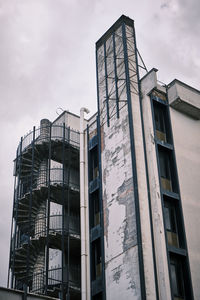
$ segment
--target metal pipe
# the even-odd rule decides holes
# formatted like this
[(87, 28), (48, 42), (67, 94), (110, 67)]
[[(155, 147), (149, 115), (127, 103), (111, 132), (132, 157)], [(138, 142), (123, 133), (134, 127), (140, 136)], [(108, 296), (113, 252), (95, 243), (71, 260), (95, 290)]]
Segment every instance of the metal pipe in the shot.
[(86, 210), (87, 208), (85, 198), (85, 160), (84, 156), (85, 152), (84, 133), (84, 113), (89, 113), (89, 110), (86, 108), (81, 108), (80, 111), (80, 210), (81, 232), (81, 298), (82, 300), (86, 300), (87, 298), (87, 257), (86, 236)]

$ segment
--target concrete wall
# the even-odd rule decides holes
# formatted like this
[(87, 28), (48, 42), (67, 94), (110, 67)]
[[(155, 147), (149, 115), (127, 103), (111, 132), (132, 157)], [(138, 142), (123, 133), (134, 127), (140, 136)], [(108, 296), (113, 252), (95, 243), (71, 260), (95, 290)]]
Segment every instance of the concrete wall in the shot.
[[(153, 88), (158, 87), (157, 85), (156, 70), (153, 70), (149, 72), (142, 81), (141, 85), (142, 91), (142, 103), (143, 111), (144, 127), (146, 148), (149, 180), (150, 186), (150, 208), (152, 212), (152, 216), (155, 248), (156, 262), (158, 283), (158, 287), (160, 299), (167, 300), (165, 299), (171, 300), (170, 286), (169, 277), (167, 257), (165, 235), (163, 220), (162, 208), (160, 190), (156, 152), (154, 137), (154, 133), (152, 115), (151, 105), (150, 98), (148, 94)], [(147, 206), (146, 209), (147, 212)]]
[(192, 88), (177, 80), (175, 80), (172, 85), (172, 82), (168, 90), (168, 92), (169, 104), (173, 103), (177, 98), (179, 98), (183, 101), (197, 108), (198, 109), (200, 109), (200, 92)]
[(102, 180), (104, 216), (105, 251), (105, 266), (106, 288), (107, 300), (122, 299), (140, 299), (141, 296), (140, 291), (139, 268), (137, 244), (137, 239), (133, 182), (129, 128), (127, 106), (120, 110), (120, 111), (120, 120), (115, 117), (113, 117), (109, 128), (106, 123), (102, 128), (102, 158)]
[[(74, 114), (67, 111), (63, 112), (53, 123), (55, 126), (56, 124), (59, 125), (65, 123), (66, 127), (68, 127), (68, 126), (72, 129), (76, 131), (79, 131), (80, 129), (80, 118), (79, 116)], [(85, 120), (85, 127), (87, 123), (87, 120)]]
[[(24, 292), (10, 289), (5, 289), (7, 288), (0, 287), (0, 299), (3, 300), (24, 300)], [(30, 300), (55, 300), (59, 298), (54, 298), (50, 297), (37, 295), (28, 293), (27, 298), (25, 299)]]
[(182, 203), (185, 226), (189, 255), (190, 265), (193, 285), (195, 298), (196, 300), (200, 299), (200, 290), (199, 286), (200, 280), (200, 236), (199, 232), (200, 224), (200, 121), (191, 118), (171, 108), (170, 110), (171, 116), (173, 134), (176, 157)]

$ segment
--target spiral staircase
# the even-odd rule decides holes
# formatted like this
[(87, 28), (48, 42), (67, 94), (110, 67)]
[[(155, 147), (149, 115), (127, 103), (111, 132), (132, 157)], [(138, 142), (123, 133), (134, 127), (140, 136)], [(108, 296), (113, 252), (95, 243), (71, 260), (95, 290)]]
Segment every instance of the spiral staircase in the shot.
[(80, 215), (79, 210), (80, 206), (79, 191), (79, 133), (68, 128), (64, 125), (54, 125), (44, 118), (39, 129), (35, 130), (22, 139), (17, 151), (17, 156), (15, 162), (15, 170), (16, 182), (14, 196), (13, 223), (12, 229), (10, 259), (10, 266), (11, 288), (22, 289), (27, 288), (29, 292), (47, 295), (64, 299), (70, 295), (70, 299), (80, 299)]

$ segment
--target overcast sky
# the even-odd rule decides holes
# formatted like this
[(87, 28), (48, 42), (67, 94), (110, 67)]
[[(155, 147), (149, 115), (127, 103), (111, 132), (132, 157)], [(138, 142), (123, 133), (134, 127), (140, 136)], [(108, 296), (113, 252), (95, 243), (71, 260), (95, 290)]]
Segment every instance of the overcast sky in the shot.
[(200, 65), (200, 0), (194, 0), (119, 0), (4, 0), (0, 0), (0, 99), (1, 103), (0, 118), (1, 141), (0, 152), (0, 267), (0, 286), (6, 286), (7, 275), (10, 232), (10, 226), (12, 211), (14, 177), (12, 175), (16, 148), (21, 137), (35, 125), (38, 126), (41, 118), (48, 118), (52, 121), (57, 117), (56, 110), (60, 107), (78, 114), (81, 106), (87, 106), (93, 114), (96, 110), (96, 81), (95, 58), (95, 43), (108, 28), (123, 14), (135, 20), (135, 25), (137, 40), (137, 46), (149, 71), (153, 67), (158, 69), (158, 79), (166, 83), (170, 82), (176, 78), (200, 90), (200, 77), (199, 73)]

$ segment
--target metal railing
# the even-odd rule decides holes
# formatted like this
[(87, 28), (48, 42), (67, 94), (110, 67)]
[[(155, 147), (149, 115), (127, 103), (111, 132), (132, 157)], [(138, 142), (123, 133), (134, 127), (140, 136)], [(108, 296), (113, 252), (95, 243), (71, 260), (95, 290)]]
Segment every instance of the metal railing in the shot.
[[(62, 215), (53, 215), (49, 216), (49, 234), (58, 234), (62, 235), (63, 230), (65, 234), (72, 234), (78, 236), (80, 235), (80, 219), (78, 216), (70, 215), (69, 218), (69, 225), (68, 222), (68, 218), (66, 215), (64, 218), (64, 228), (62, 228)], [(17, 248), (23, 246), (24, 244), (28, 244), (29, 240), (29, 239), (38, 238), (42, 236), (44, 237), (47, 236), (48, 229), (47, 226), (47, 217), (41, 217), (35, 219), (34, 223), (31, 224), (31, 236), (26, 232), (25, 232), (20, 236), (19, 240), (18, 245), (15, 245)], [(27, 222), (23, 224), (28, 226), (29, 222), (27, 220)], [(13, 242), (14, 244), (14, 239)]]
[[(80, 139), (80, 135), (78, 131), (76, 131), (65, 126), (65, 135), (63, 129), (64, 129), (63, 125), (58, 125), (52, 124), (54, 125), (49, 125), (44, 127), (40, 127), (36, 129), (35, 130), (35, 144), (39, 144), (46, 143), (50, 141), (49, 136), (50, 138), (50, 131), (51, 133), (51, 141), (64, 141), (77, 148), (79, 148)], [(23, 137), (22, 138), (22, 152), (26, 150), (27, 148), (31, 147), (33, 140), (34, 135), (34, 131), (32, 130)], [(20, 153), (20, 146), (19, 144), (17, 151), (17, 157)], [(41, 130), (44, 132), (45, 130), (45, 134), (42, 133)]]
[[(80, 218), (76, 216), (70, 215), (69, 218), (69, 225), (68, 222), (68, 218), (66, 215), (64, 218), (64, 228), (62, 228), (62, 215), (51, 215), (49, 218), (49, 233), (62, 233), (62, 230), (67, 233), (69, 232), (70, 233), (79, 235), (80, 233)], [(35, 222), (35, 235), (37, 235), (37, 236), (46, 234), (47, 230), (47, 226), (44, 226), (44, 224), (47, 224), (47, 218), (45, 217), (42, 218), (37, 218)]]
[[(30, 192), (30, 188), (35, 189), (39, 189), (42, 187), (48, 187), (48, 184), (53, 185), (58, 185), (62, 186), (67, 184), (69, 188), (76, 191), (79, 191), (79, 180), (76, 181), (68, 180), (68, 173), (66, 168), (66, 173), (64, 170), (64, 182), (63, 179), (63, 168), (51, 168), (50, 171), (50, 178), (49, 183), (47, 177), (48, 172), (48, 168), (45, 169), (47, 170), (38, 171), (38, 173), (35, 173), (34, 176), (33, 180), (31, 182), (31, 175), (28, 175), (21, 180), (20, 188), (20, 192), (19, 194), (22, 198), (25, 194)], [(31, 185), (32, 182), (32, 187)]]
[[(69, 269), (65, 266), (63, 270), (65, 279), (63, 284), (67, 284), (67, 283), (71, 286), (75, 286), (80, 287), (80, 281), (81, 283), (80, 276), (80, 267), (78, 264), (77, 266), (73, 265), (75, 266), (70, 266)], [(38, 293), (36, 294), (44, 293), (45, 288), (46, 276), (46, 272), (42, 270), (40, 271), (35, 273), (31, 276), (32, 286), (31, 292)], [(48, 289), (53, 289), (53, 287), (57, 286), (62, 284), (62, 268), (53, 268), (48, 271)], [(68, 274), (68, 278), (66, 275), (64, 274)]]

